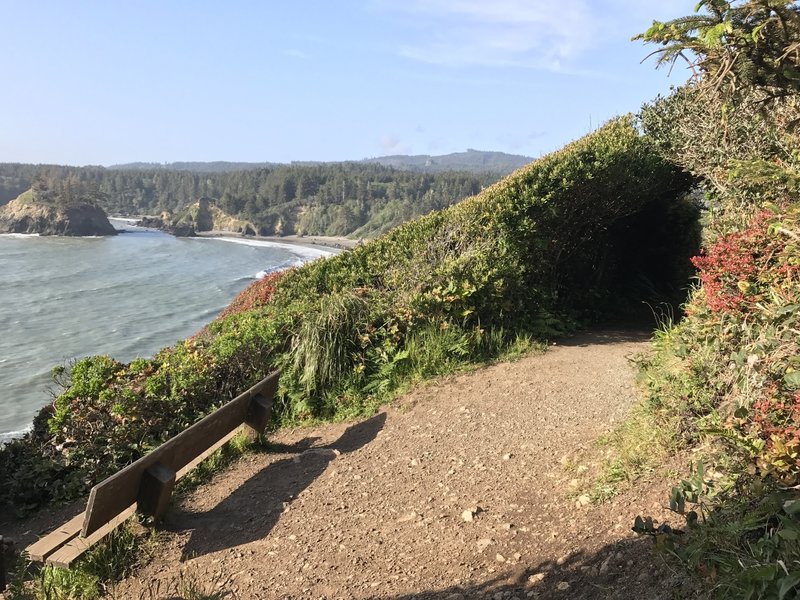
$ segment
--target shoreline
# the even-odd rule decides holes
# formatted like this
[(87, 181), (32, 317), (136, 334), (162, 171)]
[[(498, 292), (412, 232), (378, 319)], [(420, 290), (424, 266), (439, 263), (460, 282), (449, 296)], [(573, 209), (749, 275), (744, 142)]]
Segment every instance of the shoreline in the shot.
[[(308, 262), (322, 256), (330, 256), (338, 254), (357, 246), (359, 242), (348, 238), (327, 236), (246, 236), (239, 233), (226, 231), (199, 232), (197, 238), (229, 238), (233, 240), (264, 242), (286, 247), (292, 246), (296, 248), (295, 253), (302, 257), (302, 263)], [(23, 421), (16, 425), (16, 421), (8, 424), (8, 431), (4, 427), (0, 428), (0, 448), (13, 440), (22, 438), (31, 429), (34, 417), (38, 412), (38, 408), (31, 416), (29, 420)], [(123, 222), (128, 226), (132, 226), (138, 219), (130, 217), (124, 217), (110, 216), (109, 220)], [(128, 229), (120, 229), (121, 232), (130, 231), (156, 231), (167, 235), (171, 235), (163, 230), (147, 228), (132, 227)], [(39, 234), (2, 234), (11, 237), (40, 238)], [(301, 250), (308, 249), (308, 253)], [(214, 317), (208, 317), (209, 321)]]
[[(215, 238), (224, 237), (230, 237), (243, 239), (278, 243), (309, 247), (318, 249), (342, 251), (352, 249), (366, 242), (367, 240), (356, 240), (341, 236), (322, 236), (316, 235), (300, 236), (295, 234), (284, 236), (245, 235), (239, 232), (220, 230), (195, 232), (195, 237)], [(133, 226), (145, 229), (150, 229), (136, 224), (145, 216), (133, 217), (109, 216), (109, 219), (114, 219), (126, 222)], [(170, 233), (156, 227), (155, 230)]]
[(352, 249), (364, 242), (344, 237), (326, 236), (300, 236), (296, 235), (282, 236), (272, 236), (244, 235), (238, 232), (222, 231), (205, 231), (196, 233), (197, 237), (215, 238), (216, 237), (233, 237), (248, 240), (254, 240), (309, 247), (318, 249), (333, 250), (339, 252)]

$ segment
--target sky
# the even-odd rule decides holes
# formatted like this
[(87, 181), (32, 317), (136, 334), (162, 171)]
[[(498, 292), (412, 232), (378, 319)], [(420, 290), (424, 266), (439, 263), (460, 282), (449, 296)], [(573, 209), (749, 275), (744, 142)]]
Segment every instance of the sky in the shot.
[(691, 14), (695, 0), (223, 0), (140, 0), (133, 2), (78, 0), (0, 0), (3, 30), (0, 40), (0, 162), (112, 165), (129, 162), (213, 161), (289, 162), (299, 160), (338, 161), (394, 154), (444, 154), (474, 148), (538, 157), (576, 139), (615, 115), (631, 112), (686, 79), (688, 71), (678, 64), (671, 74), (642, 59), (654, 49), (630, 38), (658, 20)]

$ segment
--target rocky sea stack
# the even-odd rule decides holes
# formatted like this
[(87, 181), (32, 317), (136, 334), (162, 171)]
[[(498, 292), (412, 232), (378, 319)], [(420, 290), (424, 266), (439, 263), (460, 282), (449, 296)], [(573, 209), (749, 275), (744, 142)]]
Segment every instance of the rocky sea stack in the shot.
[(67, 186), (56, 190), (38, 181), (34, 187), (0, 208), (0, 233), (15, 233), (66, 236), (99, 236), (114, 235), (118, 232), (111, 224), (102, 208), (98, 206), (91, 192)]
[(245, 235), (256, 235), (256, 227), (253, 223), (234, 217), (226, 213), (216, 206), (211, 198), (203, 197), (176, 215), (166, 210), (156, 217), (143, 217), (138, 224), (141, 226), (159, 229), (179, 237), (191, 237), (201, 232), (227, 232)]

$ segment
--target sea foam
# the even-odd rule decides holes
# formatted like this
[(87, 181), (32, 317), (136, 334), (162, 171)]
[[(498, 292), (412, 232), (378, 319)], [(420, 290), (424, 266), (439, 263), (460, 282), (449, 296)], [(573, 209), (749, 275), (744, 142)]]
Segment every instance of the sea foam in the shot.
[(31, 430), (32, 426), (30, 426), (24, 429), (16, 431), (4, 432), (0, 433), (0, 446), (22, 436), (27, 433)]

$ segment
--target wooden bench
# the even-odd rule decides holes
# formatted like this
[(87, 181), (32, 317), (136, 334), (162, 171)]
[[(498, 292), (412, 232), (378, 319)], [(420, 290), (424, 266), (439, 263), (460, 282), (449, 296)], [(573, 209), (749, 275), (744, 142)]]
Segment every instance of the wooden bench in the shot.
[(68, 567), (84, 552), (107, 535), (137, 511), (157, 519), (167, 510), (176, 481), (235, 436), (244, 425), (259, 434), (265, 432), (280, 373), (276, 371), (260, 382), (148, 454), (98, 484), (91, 490), (86, 510), (26, 549), (30, 559), (60, 567)]

